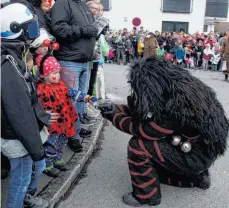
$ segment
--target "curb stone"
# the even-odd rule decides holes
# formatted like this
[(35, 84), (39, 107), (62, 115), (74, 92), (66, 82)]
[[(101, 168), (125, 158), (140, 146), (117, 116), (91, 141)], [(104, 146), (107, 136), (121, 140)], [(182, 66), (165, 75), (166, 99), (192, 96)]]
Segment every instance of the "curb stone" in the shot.
[(61, 172), (59, 177), (54, 179), (49, 183), (47, 187), (42, 190), (39, 194), (42, 198), (48, 200), (50, 205), (49, 204), (49, 208), (53, 208), (60, 200), (65, 194), (68, 190), (73, 182), (77, 177), (78, 176), (91, 155), (94, 149), (103, 127), (103, 118), (99, 119), (97, 124), (92, 127), (92, 137), (84, 140), (86, 141), (82, 143), (84, 150), (82, 153), (77, 153), (73, 155), (73, 156), (67, 164), (70, 169), (71, 170), (69, 170), (65, 172)]

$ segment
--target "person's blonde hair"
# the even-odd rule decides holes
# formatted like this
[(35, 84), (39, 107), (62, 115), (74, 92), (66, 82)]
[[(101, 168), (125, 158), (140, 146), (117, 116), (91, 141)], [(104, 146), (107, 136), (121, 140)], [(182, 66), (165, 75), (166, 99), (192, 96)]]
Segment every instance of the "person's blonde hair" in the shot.
[(104, 6), (101, 4), (99, 4), (100, 10), (104, 10)]
[[(88, 1), (87, 4), (89, 7), (91, 4), (95, 4), (100, 5), (100, 0), (96, 0), (98, 1), (95, 0), (93, 1)], [(97, 2), (99, 1), (99, 3)]]

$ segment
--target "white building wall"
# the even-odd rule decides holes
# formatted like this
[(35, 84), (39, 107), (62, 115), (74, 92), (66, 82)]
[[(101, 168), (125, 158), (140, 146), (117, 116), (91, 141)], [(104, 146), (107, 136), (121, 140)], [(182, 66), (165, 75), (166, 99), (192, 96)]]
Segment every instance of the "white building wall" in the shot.
[(228, 13), (227, 22), (229, 22), (229, 10), (228, 8)]
[[(185, 22), (189, 22), (189, 32), (192, 33), (196, 32), (197, 30), (201, 32), (203, 31), (205, 11), (206, 5), (206, 0), (194, 0), (193, 11), (191, 14), (187, 14), (165, 13), (161, 12), (161, 0), (140, 0), (142, 1), (136, 0), (112, 0), (112, 10), (109, 12), (105, 12), (105, 16), (111, 19), (111, 27), (114, 29), (121, 29), (126, 28), (131, 29), (133, 28), (132, 23), (132, 19), (135, 17), (140, 17), (142, 20), (142, 26), (147, 29), (153, 32), (157, 30), (160, 31), (162, 30), (162, 21), (170, 21)], [(125, 17), (127, 16), (128, 22), (124, 22)]]

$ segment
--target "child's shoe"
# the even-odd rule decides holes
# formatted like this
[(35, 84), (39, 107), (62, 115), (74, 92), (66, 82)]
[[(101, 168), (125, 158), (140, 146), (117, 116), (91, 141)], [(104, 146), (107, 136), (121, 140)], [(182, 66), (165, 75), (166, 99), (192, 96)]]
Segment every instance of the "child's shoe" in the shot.
[(45, 167), (47, 168), (42, 172), (48, 176), (53, 177), (55, 178), (59, 176), (59, 170), (57, 169), (53, 166), (47, 166), (49, 167)]
[(62, 171), (66, 171), (69, 169), (67, 169), (65, 161), (63, 159), (61, 160), (56, 160), (54, 163), (54, 168), (56, 168)]

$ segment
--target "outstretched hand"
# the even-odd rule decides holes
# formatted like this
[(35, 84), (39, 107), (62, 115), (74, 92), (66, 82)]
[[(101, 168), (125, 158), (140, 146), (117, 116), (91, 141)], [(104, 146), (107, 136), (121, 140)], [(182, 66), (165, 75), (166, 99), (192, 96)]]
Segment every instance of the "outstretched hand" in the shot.
[(111, 120), (111, 117), (114, 117), (112, 116), (118, 112), (118, 111), (114, 104), (110, 102), (105, 102), (100, 104), (99, 103), (98, 107), (100, 110), (103, 117), (109, 119), (107, 120)]

